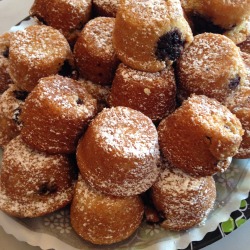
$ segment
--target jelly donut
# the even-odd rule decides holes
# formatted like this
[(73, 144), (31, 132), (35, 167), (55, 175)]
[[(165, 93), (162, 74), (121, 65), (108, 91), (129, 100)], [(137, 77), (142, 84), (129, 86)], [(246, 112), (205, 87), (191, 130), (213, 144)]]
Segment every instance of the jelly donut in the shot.
[(20, 217), (35, 217), (44, 215), (63, 207), (69, 203), (73, 199), (74, 183), (74, 169), (67, 157), (63, 155), (50, 155), (33, 150), (24, 143), (20, 136), (18, 136), (10, 141), (4, 150), (0, 178), (0, 209), (5, 212), (13, 216)]
[(73, 229), (85, 240), (89, 241), (95, 244), (110, 244), (122, 241), (134, 233), (142, 221), (144, 209), (143, 204), (139, 196), (122, 197), (108, 196), (100, 192), (95, 190), (89, 186), (81, 179), (77, 183), (71, 209), (70, 218)]
[(40, 79), (38, 84), (29, 95), (25, 102), (21, 116), (23, 123), (23, 127), (21, 133), (23, 140), (30, 146), (36, 149), (50, 153), (71, 153), (75, 151), (78, 140), (83, 132), (88, 123), (96, 113), (96, 101), (81, 84), (72, 79), (57, 75)]
[(108, 17), (98, 17), (88, 22), (82, 31), (75, 45), (74, 49), (74, 53), (76, 64), (80, 74), (80, 76), (97, 84), (111, 84), (114, 74), (119, 62), (115, 54), (112, 42), (112, 35), (114, 27), (115, 19)]
[(173, 165), (192, 175), (201, 176), (206, 176), (215, 174), (217, 172), (223, 172), (229, 166), (231, 159), (238, 151), (244, 132), (241, 124), (238, 118), (227, 109), (226, 107), (215, 100), (202, 95), (193, 95), (182, 103), (183, 104), (170, 115), (162, 120), (158, 127), (159, 139), (160, 148), (165, 158)]
[(35, 25), (27, 28), (23, 31), (19, 31), (14, 33), (11, 38), (9, 52), (9, 72), (13, 81), (17, 86), (26, 91), (31, 91), (36, 85), (40, 78), (60, 73), (64, 74), (64, 69), (69, 66), (72, 60), (72, 54), (68, 42), (59, 31), (50, 27), (42, 25)]
[(78, 166), (83, 177), (90, 186), (106, 194), (117, 196), (129, 196), (139, 194), (147, 190), (153, 184), (157, 177), (159, 172), (157, 166), (159, 157), (158, 140), (157, 130), (151, 120), (140, 112), (126, 107), (113, 107), (104, 110), (96, 116), (89, 126), (85, 134), (79, 142), (76, 153)]
[(124, 106), (132, 108), (140, 111), (146, 115), (154, 121), (158, 121), (174, 111), (176, 104), (176, 88), (174, 72), (173, 68), (170, 66), (160, 72), (152, 73), (135, 70), (121, 63), (118, 68), (116, 72), (115, 77), (112, 84), (111, 92), (109, 102), (111, 106)]
[(179, 0), (171, 0), (167, 1), (161, 0), (122, 0), (116, 16), (113, 38), (113, 42), (116, 53), (121, 61), (132, 68), (143, 71), (152, 72), (156, 72), (164, 69), (168, 63), (169, 65), (180, 56), (184, 48), (192, 42), (193, 38), (191, 30), (185, 18), (184, 19), (182, 8)]
[(202, 177), (193, 177), (176, 168), (166, 168), (160, 175), (158, 179), (151, 189), (151, 196), (155, 207), (161, 215), (163, 222), (162, 220), (161, 226), (166, 229), (176, 231), (186, 230), (197, 225), (205, 220), (214, 206), (216, 195), (215, 181), (212, 176)]
[(103, 108), (108, 107), (108, 99), (110, 95), (111, 89), (111, 87), (107, 85), (108, 86), (99, 85), (87, 80), (81, 79), (79, 79), (78, 82), (80, 82), (87, 90), (97, 101), (98, 114), (101, 110), (102, 111)]
[(9, 47), (10, 37), (10, 33), (5, 33), (2, 35), (0, 35), (0, 94), (7, 90), (9, 86), (12, 82), (8, 72), (9, 59), (8, 61), (9, 53)]
[[(249, 0), (241, 0), (243, 1), (235, 0), (230, 1), (218, 0), (203, 1), (197, 0), (182, 0), (182, 6), (185, 12), (189, 19), (193, 20), (194, 26), (195, 28), (194, 32), (198, 33), (209, 32), (218, 33), (222, 33), (236, 27), (236, 28), (249, 20), (250, 10)], [(238, 35), (241, 35), (239, 31)], [(249, 27), (248, 30), (249, 33)]]
[(93, 10), (95, 14), (95, 15), (99, 16), (116, 17), (116, 14), (120, 4), (120, 0), (93, 0)]
[(90, 0), (35, 0), (30, 10), (30, 15), (35, 17), (44, 24), (52, 27), (61, 31), (62, 33), (67, 39), (71, 44), (74, 44), (83, 26), (90, 18), (91, 13), (92, 1)]
[(177, 63), (178, 89), (178, 95), (179, 99), (185, 99), (193, 93), (205, 95), (209, 97), (214, 98), (223, 103), (230, 94), (237, 89), (238, 86), (243, 84), (246, 78), (246, 69), (238, 48), (230, 39), (222, 35), (210, 33), (204, 33), (194, 37), (194, 41), (183, 53)]
[(245, 85), (247, 86), (242, 86), (239, 90), (232, 94), (227, 100), (226, 104), (225, 104), (232, 113), (235, 114), (240, 121), (245, 132), (243, 136), (241, 145), (240, 145), (238, 153), (233, 157), (238, 158), (250, 158), (250, 85)]
[(10, 140), (17, 136), (20, 132), (22, 127), (22, 123), (20, 117), (20, 116), (22, 109), (25, 100), (29, 93), (25, 91), (21, 91), (18, 87), (13, 84), (11, 84), (9, 88), (0, 96), (0, 147), (4, 147)]

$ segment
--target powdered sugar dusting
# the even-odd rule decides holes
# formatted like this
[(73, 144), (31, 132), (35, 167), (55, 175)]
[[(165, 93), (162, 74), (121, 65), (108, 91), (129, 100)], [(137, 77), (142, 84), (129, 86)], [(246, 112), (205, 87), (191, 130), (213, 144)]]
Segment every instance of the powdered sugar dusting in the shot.
[(20, 217), (33, 217), (48, 213), (66, 205), (71, 200), (73, 193), (73, 180), (71, 179), (70, 166), (67, 157), (62, 155), (50, 155), (38, 152), (27, 146), (22, 140), (20, 136), (18, 136), (7, 145), (3, 154), (3, 158), (1, 170), (1, 177), (0, 208), (12, 215)]

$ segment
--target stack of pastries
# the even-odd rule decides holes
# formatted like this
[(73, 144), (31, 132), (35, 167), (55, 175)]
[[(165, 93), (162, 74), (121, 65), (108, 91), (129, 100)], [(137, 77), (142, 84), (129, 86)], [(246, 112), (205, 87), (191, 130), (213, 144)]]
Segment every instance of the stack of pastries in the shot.
[(3, 150), (2, 164), (0, 172), (0, 209), (10, 215), (22, 218), (45, 215), (70, 204), (70, 216), (72, 227), (83, 239), (95, 244), (112, 244), (130, 237), (137, 229), (144, 218), (150, 223), (158, 223), (167, 230), (181, 231), (197, 226), (206, 219), (215, 204), (216, 190), (213, 175), (227, 170), (233, 158), (250, 158), (250, 71), (249, 30), (250, 10), (249, 1), (209, 1), (210, 6), (199, 0), (120, 0), (116, 1), (98, 0), (35, 0), (29, 13), (38, 23), (15, 33), (6, 33), (0, 37), (0, 145)]

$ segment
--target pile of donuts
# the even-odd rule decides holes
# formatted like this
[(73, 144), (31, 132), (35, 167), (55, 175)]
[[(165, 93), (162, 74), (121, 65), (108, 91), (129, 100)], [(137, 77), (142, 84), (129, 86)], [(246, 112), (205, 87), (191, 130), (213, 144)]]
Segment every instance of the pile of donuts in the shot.
[(37, 23), (22, 30), (0, 36), (0, 144), (3, 150), (2, 164), (0, 174), (0, 209), (11, 216), (32, 218), (48, 214), (69, 205), (72, 228), (85, 240), (97, 244), (110, 244), (122, 241), (134, 233), (144, 218), (150, 223), (158, 223), (167, 230), (181, 231), (197, 226), (205, 220), (215, 204), (216, 190), (213, 175), (227, 170), (233, 158), (250, 158), (250, 25), (250, 4), (248, 0), (235, 1), (164, 0), (35, 0), (29, 12)]

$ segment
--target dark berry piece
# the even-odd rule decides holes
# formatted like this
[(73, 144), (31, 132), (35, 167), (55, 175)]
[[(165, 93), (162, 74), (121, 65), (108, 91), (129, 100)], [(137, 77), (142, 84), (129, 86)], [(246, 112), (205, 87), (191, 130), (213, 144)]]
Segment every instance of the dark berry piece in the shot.
[(85, 104), (84, 103), (82, 99), (78, 97), (77, 101), (75, 102), (79, 105)]
[(229, 84), (230, 85), (228, 85), (231, 90), (235, 90), (238, 86), (240, 83), (240, 79), (241, 79), (239, 75), (238, 74), (235, 78), (231, 79), (230, 78)]
[(13, 93), (16, 99), (23, 101), (25, 101), (25, 100), (27, 97), (29, 93), (25, 91), (22, 91), (14, 90)]
[(157, 43), (157, 46), (155, 54), (158, 60), (164, 61), (166, 58), (173, 61), (180, 57), (181, 53), (183, 50), (184, 42), (181, 37), (181, 33), (178, 29), (174, 29), (160, 37)]
[(64, 63), (61, 68), (59, 72), (58, 73), (59, 75), (67, 77), (71, 77), (72, 73), (72, 67), (69, 61), (67, 60), (65, 60)]
[(5, 48), (7, 49), (2, 53), (5, 58), (9, 58), (9, 48)]
[(41, 195), (46, 195), (51, 194), (56, 192), (58, 188), (56, 184), (55, 183), (51, 183), (48, 182), (44, 183), (39, 186), (38, 193)]
[(14, 110), (13, 117), (14, 122), (18, 125), (22, 125), (21, 124), (20, 118), (21, 110), (22, 109), (18, 108)]

